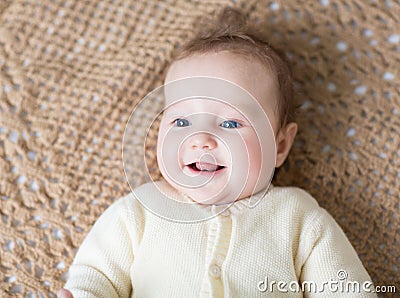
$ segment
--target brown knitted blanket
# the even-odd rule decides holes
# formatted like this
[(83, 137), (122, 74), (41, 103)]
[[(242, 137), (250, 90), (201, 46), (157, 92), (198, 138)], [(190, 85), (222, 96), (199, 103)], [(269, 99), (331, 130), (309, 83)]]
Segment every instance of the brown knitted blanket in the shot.
[[(160, 0), (154, 1), (99, 0), (95, 1), (65, 0), (1, 0), (0, 6), (0, 297), (52, 297), (63, 284), (76, 250), (98, 216), (114, 201), (130, 191), (124, 175), (121, 152), (124, 127), (135, 104), (149, 92), (161, 84), (173, 50), (193, 33), (192, 21), (226, 4), (244, 9), (254, 21), (266, 20), (270, 27), (270, 43), (286, 52), (291, 61), (296, 82), (296, 104), (301, 105), (298, 118), (299, 132), (288, 160), (275, 176), (273, 184), (298, 186), (308, 191), (332, 214), (348, 236), (376, 285), (395, 285), (400, 293), (400, 88), (399, 79), (400, 47), (400, 3), (394, 0), (368, 1), (361, 0), (215, 1)], [(147, 155), (154, 166), (154, 151)], [(149, 141), (155, 143), (155, 132)], [(141, 173), (137, 173), (139, 186)], [(138, 133), (145, 127), (137, 127)]]

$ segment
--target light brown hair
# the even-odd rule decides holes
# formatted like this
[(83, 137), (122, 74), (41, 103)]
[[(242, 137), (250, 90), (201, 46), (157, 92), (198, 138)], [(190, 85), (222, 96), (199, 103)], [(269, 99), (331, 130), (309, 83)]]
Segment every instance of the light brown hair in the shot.
[(267, 42), (266, 33), (258, 27), (251, 23), (247, 16), (239, 10), (230, 7), (226, 7), (219, 12), (214, 18), (205, 17), (195, 26), (199, 28), (194, 37), (184, 43), (174, 54), (173, 61), (175, 61), (186, 58), (194, 54), (211, 52), (228, 51), (246, 56), (251, 56), (257, 59), (265, 65), (275, 73), (279, 90), (279, 97), (277, 107), (280, 122), (280, 127), (285, 127), (287, 123), (294, 122), (293, 82), (290, 70), (288, 64), (281, 54)]

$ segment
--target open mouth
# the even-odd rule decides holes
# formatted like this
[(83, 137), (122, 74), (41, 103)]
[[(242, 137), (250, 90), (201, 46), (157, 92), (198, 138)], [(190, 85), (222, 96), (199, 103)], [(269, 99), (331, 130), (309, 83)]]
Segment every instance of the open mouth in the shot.
[(208, 163), (202, 162), (193, 162), (195, 163), (188, 164), (187, 167), (192, 170), (192, 171), (197, 173), (204, 172), (218, 172), (224, 169), (225, 167), (225, 166)]

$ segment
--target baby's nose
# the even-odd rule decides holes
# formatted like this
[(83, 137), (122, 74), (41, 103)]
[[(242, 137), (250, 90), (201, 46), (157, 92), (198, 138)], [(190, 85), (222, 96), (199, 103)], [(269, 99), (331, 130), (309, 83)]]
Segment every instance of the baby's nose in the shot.
[(217, 142), (214, 136), (208, 133), (199, 133), (192, 136), (189, 141), (190, 142), (189, 144), (192, 149), (204, 149), (209, 150), (213, 149), (217, 147)]

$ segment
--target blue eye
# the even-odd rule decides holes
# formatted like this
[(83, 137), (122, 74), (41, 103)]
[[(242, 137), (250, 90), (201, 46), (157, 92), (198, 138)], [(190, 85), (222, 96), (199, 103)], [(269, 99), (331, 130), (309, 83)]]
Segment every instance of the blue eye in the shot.
[(237, 128), (242, 126), (241, 124), (233, 120), (226, 120), (219, 125), (224, 128), (229, 128), (229, 129), (233, 128)]
[(185, 127), (190, 125), (190, 123), (187, 119), (179, 118), (175, 120), (174, 121), (175, 126), (180, 127)]

